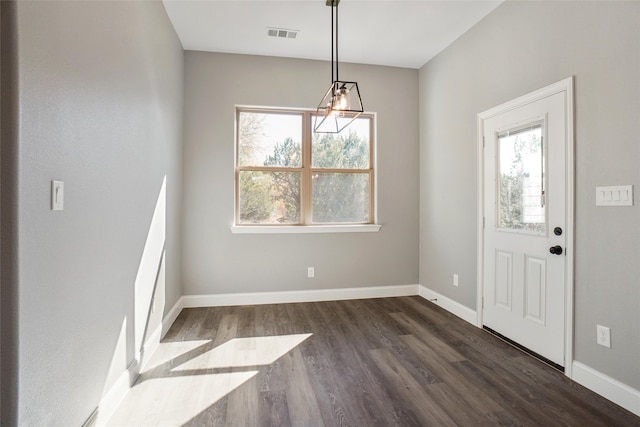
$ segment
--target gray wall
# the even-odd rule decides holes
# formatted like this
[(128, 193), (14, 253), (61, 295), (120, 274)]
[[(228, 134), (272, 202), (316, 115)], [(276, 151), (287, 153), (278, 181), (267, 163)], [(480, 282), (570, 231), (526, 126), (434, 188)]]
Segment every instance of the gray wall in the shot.
[[(330, 64), (326, 62), (198, 52), (185, 52), (185, 105), (183, 251), (183, 284), (185, 294), (210, 294), (317, 289), (413, 284), (417, 284), (418, 214), (418, 70), (373, 66), (341, 64), (341, 79), (358, 81), (365, 109), (378, 113), (377, 140), (378, 220), (384, 227), (377, 233), (245, 235), (231, 234), (229, 227), (234, 223), (234, 105), (239, 104), (265, 106), (315, 108), (330, 83)], [(307, 266), (315, 266), (316, 278), (306, 278)]]
[[(640, 144), (638, 130), (640, 115), (640, 2), (506, 2), (420, 70), (420, 226), (420, 283), (473, 309), (476, 303), (476, 210), (477, 196), (476, 115), (489, 108), (572, 75), (575, 79), (576, 132), (575, 353), (575, 359), (634, 388), (640, 389), (640, 335), (637, 330), (640, 323), (640, 217), (639, 212)], [(635, 207), (619, 208), (595, 207), (595, 186), (635, 184)], [(596, 323), (611, 327), (612, 349), (596, 346)], [(452, 273), (460, 273), (460, 288), (451, 287)]]
[[(160, 2), (17, 2), (18, 75), (19, 140), (13, 142), (18, 151), (18, 177), (5, 185), (18, 189), (17, 253), (18, 257), (18, 389), (12, 388), (18, 399), (18, 424), (23, 425), (80, 425), (89, 417), (105, 392), (133, 361), (140, 333), (148, 333), (156, 327), (163, 312), (172, 307), (180, 296), (181, 256), (180, 232), (183, 50)], [(65, 181), (65, 211), (50, 211), (50, 180)], [(159, 236), (149, 234), (153, 217), (160, 225), (166, 212), (166, 242), (160, 226)], [(166, 176), (166, 205), (156, 206)], [(150, 299), (157, 282), (155, 314), (150, 315)], [(166, 256), (164, 265), (161, 260), (163, 250)]]

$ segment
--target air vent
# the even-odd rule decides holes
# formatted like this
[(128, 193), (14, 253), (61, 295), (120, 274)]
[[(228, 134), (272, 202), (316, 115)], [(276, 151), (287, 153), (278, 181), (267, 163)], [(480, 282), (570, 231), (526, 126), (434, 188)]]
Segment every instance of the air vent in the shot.
[(299, 30), (286, 29), (278, 28), (267, 27), (267, 32), (268, 36), (272, 37), (281, 38), (294, 39), (298, 36)]

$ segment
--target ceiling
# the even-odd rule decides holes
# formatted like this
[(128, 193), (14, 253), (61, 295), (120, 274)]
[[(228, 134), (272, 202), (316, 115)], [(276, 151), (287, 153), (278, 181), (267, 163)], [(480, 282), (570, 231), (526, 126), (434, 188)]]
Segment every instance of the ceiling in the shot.
[[(185, 50), (191, 50), (325, 60), (331, 60), (331, 10), (323, 0), (163, 0), (166, 10)], [(498, 6), (503, 0), (341, 0), (339, 8), (339, 61), (402, 67), (417, 69), (426, 63)], [(267, 36), (267, 27), (300, 31), (295, 39)]]

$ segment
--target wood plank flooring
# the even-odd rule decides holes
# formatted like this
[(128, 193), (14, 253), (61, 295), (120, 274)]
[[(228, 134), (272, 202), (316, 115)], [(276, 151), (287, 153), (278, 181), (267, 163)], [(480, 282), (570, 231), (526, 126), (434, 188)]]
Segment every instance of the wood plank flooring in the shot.
[(250, 306), (184, 309), (157, 350), (148, 366), (109, 422), (110, 426), (404, 426), (640, 426), (640, 418), (569, 380), (564, 375), (480, 329), (474, 327), (420, 297), (395, 298)]

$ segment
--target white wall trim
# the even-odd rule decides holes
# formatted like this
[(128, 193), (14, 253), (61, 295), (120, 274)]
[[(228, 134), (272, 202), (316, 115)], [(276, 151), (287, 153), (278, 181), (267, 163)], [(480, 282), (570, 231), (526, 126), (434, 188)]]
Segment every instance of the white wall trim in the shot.
[(285, 303), (308, 302), (389, 297), (418, 295), (418, 285), (400, 285), (396, 286), (385, 286), (338, 289), (326, 289), (280, 292), (241, 293), (233, 294), (193, 295), (182, 296), (179, 301), (184, 308), (242, 305), (272, 304)]
[(183, 296), (181, 296), (176, 302), (172, 308), (164, 317), (160, 326), (161, 330), (161, 338), (163, 338), (166, 334), (175, 321), (182, 310), (185, 307), (183, 303)]
[(158, 325), (158, 326), (144, 343), (142, 348), (140, 352), (136, 355), (135, 361), (138, 363), (139, 367), (138, 373), (144, 370), (150, 358), (159, 346), (162, 336), (164, 320), (163, 320), (162, 324)]
[(430, 301), (446, 310), (473, 325), (477, 327), (477, 312), (459, 303), (424, 286), (420, 285), (419, 288), (419, 296)]
[(635, 389), (592, 368), (579, 362), (573, 361), (572, 379), (578, 383), (606, 398), (635, 414), (640, 416), (640, 391)]
[(304, 226), (300, 225), (290, 226), (283, 225), (263, 226), (239, 226), (234, 225), (229, 228), (233, 234), (288, 234), (323, 233), (349, 233), (372, 232), (377, 232), (381, 229), (382, 225), (378, 224), (354, 224), (352, 225), (316, 225)]
[(104, 395), (100, 401), (98, 406), (90, 416), (83, 424), (83, 427), (98, 427), (106, 425), (106, 424), (126, 395), (137, 378), (140, 371), (138, 360), (136, 358), (118, 378), (108, 391)]

